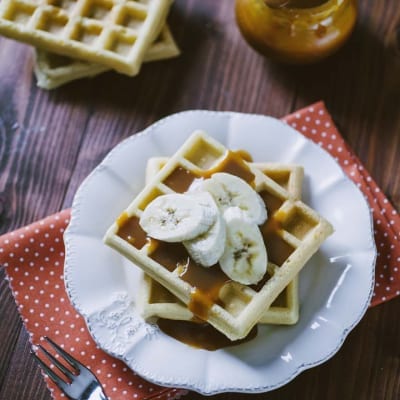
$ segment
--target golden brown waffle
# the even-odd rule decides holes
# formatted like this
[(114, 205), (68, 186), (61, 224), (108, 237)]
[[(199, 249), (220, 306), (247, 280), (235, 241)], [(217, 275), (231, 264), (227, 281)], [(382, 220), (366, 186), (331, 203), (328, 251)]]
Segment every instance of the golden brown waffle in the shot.
[(157, 36), (165, 21), (171, 2), (170, 0), (1, 0), (0, 5), (0, 34), (25, 42), (50, 52), (107, 66), (120, 72), (132, 76), (138, 73), (147, 49)]
[[(238, 154), (228, 150), (221, 144), (203, 132), (198, 131), (192, 134), (177, 152), (143, 189), (105, 234), (105, 242), (133, 262), (177, 297), (198, 317), (205, 320), (231, 340), (237, 340), (245, 337), (259, 320), (264, 312), (295, 277), (313, 254), (317, 251), (322, 243), (332, 232), (332, 226), (312, 209), (299, 200), (295, 199), (282, 187), (256, 168), (244, 161)], [(269, 261), (278, 266), (272, 276), (267, 273), (261, 282), (256, 285), (249, 286), (226, 280), (218, 266), (211, 268), (204, 268), (194, 263), (190, 258), (183, 245), (175, 243), (168, 243), (149, 239), (138, 223), (141, 213), (153, 199), (163, 194), (186, 191), (196, 177), (206, 177), (217, 171), (234, 174), (251, 184), (263, 199), (267, 208), (269, 217), (266, 223), (260, 227), (268, 253)], [(181, 268), (184, 261), (186, 268)]]
[[(53, 89), (74, 80), (87, 77), (93, 77), (110, 69), (102, 65), (85, 62), (45, 51), (37, 49), (35, 51), (35, 59), (34, 70), (36, 77), (38, 86), (44, 89)], [(181, 54), (167, 25), (165, 25), (156, 40), (151, 44), (144, 57), (144, 62), (161, 60), (171, 58)]]
[[(155, 317), (176, 320), (193, 320), (195, 316), (188, 308), (166, 289), (151, 278), (142, 273), (142, 279), (139, 292), (137, 294), (137, 302), (142, 314), (145, 319), (149, 319)], [(298, 276), (296, 276), (274, 301), (269, 309), (264, 312), (259, 322), (273, 324), (293, 324), (298, 321), (299, 313), (298, 284)], [(253, 163), (253, 165), (284, 188), (296, 199), (300, 199), (304, 172), (301, 166), (287, 164), (273, 163)], [(146, 182), (150, 181), (168, 161), (168, 158), (162, 157), (155, 157), (148, 160), (146, 171)], [(271, 275), (275, 272), (277, 266), (270, 262), (268, 268)]]

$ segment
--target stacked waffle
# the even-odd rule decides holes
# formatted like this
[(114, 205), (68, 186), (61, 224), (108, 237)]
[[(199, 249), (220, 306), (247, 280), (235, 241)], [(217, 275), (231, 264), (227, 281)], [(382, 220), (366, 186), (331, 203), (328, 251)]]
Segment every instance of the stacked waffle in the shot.
[(166, 23), (166, 19), (172, 0), (0, 0), (0, 34), (36, 46), (35, 71), (39, 87), (50, 89), (79, 78), (93, 76), (110, 69), (132, 76), (138, 73), (143, 62), (164, 59), (178, 55), (179, 51)]
[[(293, 324), (297, 321), (299, 308), (297, 282), (299, 273), (309, 259), (332, 232), (332, 227), (328, 222), (300, 200), (303, 171), (301, 167), (286, 165), (248, 162), (245, 154), (229, 150), (205, 133), (200, 131), (194, 133), (170, 159), (151, 159), (148, 164), (146, 185), (106, 233), (105, 242), (143, 269), (143, 283), (138, 300), (145, 318), (155, 317), (169, 320), (204, 321), (232, 341), (245, 338), (257, 323)], [(216, 262), (206, 263), (213, 255), (193, 252), (193, 246), (208, 240), (218, 224), (219, 219), (212, 219), (213, 206), (209, 206), (209, 193), (223, 217), (226, 236), (218, 236), (224, 247)], [(253, 208), (249, 209), (244, 203), (244, 192), (249, 188), (254, 194)], [(185, 237), (196, 221), (200, 221), (195, 227), (198, 237)], [(170, 223), (183, 229), (168, 236)], [(160, 236), (154, 235), (150, 227), (158, 222)], [(179, 209), (182, 200), (189, 209), (187, 213)], [(162, 206), (171, 198), (176, 199), (166, 207)], [(264, 217), (257, 208), (267, 210)], [(240, 249), (233, 233), (240, 239)], [(189, 218), (191, 222), (187, 224), (184, 218)]]
[[(142, 314), (145, 319), (156, 318), (162, 318), (174, 320), (182, 320), (191, 321), (197, 317), (188, 308), (167, 290), (143, 272), (139, 293), (137, 293), (137, 303)], [(296, 275), (293, 279), (274, 301), (269, 308), (265, 311), (260, 319), (259, 323), (280, 324), (293, 324), (297, 322), (299, 315), (298, 276)], [(295, 199), (300, 199), (302, 191), (303, 171), (302, 166), (274, 163), (253, 163), (254, 166), (281, 186)], [(168, 158), (152, 158), (148, 160), (146, 171), (146, 182), (150, 182), (153, 178), (167, 162)], [(275, 264), (268, 262), (268, 274), (273, 275), (277, 268)]]

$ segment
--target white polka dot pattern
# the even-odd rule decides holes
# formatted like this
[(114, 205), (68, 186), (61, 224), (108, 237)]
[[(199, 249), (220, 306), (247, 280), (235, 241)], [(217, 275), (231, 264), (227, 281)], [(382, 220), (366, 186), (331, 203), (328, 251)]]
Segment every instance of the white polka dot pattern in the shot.
[[(66, 210), (55, 215), (6, 235), (0, 237), (0, 263), (6, 266), (7, 276), (21, 315), (33, 345), (40, 343), (45, 346), (43, 336), (49, 336), (96, 373), (102, 384), (107, 395), (110, 400), (141, 399), (157, 398), (161, 400), (178, 398), (188, 392), (185, 390), (160, 387), (145, 381), (130, 370), (121, 362), (108, 355), (98, 348), (90, 336), (83, 319), (74, 309), (68, 300), (63, 281), (64, 247), (62, 237), (64, 231), (69, 221), (70, 211)], [(45, 379), (54, 399), (66, 399), (50, 380)]]
[(378, 252), (376, 265), (375, 286), (371, 306), (379, 304), (400, 295), (400, 216), (385, 196), (339, 133), (323, 103), (320, 102), (288, 116), (284, 120), (290, 125), (299, 131), (305, 136), (317, 143), (331, 154), (341, 166), (345, 172), (358, 186), (363, 193), (370, 205), (374, 221), (375, 240)]

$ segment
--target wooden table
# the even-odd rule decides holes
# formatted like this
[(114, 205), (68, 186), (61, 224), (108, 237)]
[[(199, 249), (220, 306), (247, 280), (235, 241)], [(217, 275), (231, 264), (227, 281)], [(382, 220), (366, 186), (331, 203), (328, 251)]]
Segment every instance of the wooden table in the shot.
[[(136, 78), (128, 78), (110, 72), (92, 80), (81, 80), (51, 92), (36, 88), (32, 72), (32, 49), (7, 39), (0, 39), (0, 233), (5, 233), (69, 206), (80, 183), (114, 146), (126, 137), (168, 114), (187, 109), (215, 109), (267, 114), (279, 117), (320, 99), (324, 100), (345, 138), (395, 206), (400, 210), (400, 8), (397, 0), (360, 0), (360, 16), (356, 30), (347, 45), (331, 59), (316, 66), (300, 68), (278, 66), (258, 55), (243, 42), (235, 23), (232, 0), (176, 0), (170, 15), (172, 29), (182, 51), (181, 57), (169, 61), (147, 64)], [(322, 365), (305, 372), (283, 388), (264, 395), (218, 395), (219, 399), (267, 398), (272, 399), (400, 399), (400, 298), (369, 310), (358, 326), (351, 333), (338, 353)], [(51, 398), (40, 375), (39, 369), (29, 353), (28, 335), (21, 323), (11, 294), (4, 279), (4, 269), (0, 269), (0, 400), (38, 400)], [(199, 399), (200, 395), (192, 394), (188, 398)]]

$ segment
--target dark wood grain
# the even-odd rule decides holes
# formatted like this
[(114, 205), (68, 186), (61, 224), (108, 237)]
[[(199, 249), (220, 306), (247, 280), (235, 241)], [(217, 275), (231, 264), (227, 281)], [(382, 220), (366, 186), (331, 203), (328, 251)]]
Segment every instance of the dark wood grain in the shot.
[(2, 318), (2, 322), (0, 326), (0, 336), (2, 339), (0, 342), (0, 360), (2, 360), (0, 367), (0, 387), (2, 387), (3, 382), (5, 379), (12, 355), (10, 349), (14, 348), (20, 331), (20, 319), (16, 309), (16, 306), (13, 300), (11, 292), (8, 288), (8, 282), (5, 278), (5, 272), (4, 268), (0, 267), (0, 315)]
[[(50, 92), (36, 88), (32, 72), (32, 53), (30, 47), (0, 37), (0, 233), (7, 232), (71, 205), (74, 193), (84, 178), (118, 142), (164, 116), (182, 110), (198, 108), (260, 113), (279, 117), (320, 99), (324, 100), (341, 132), (395, 206), (400, 210), (400, 8), (397, 0), (359, 0), (360, 14), (355, 32), (344, 48), (331, 58), (317, 65), (298, 68), (276, 65), (260, 56), (247, 46), (241, 37), (235, 23), (232, 0), (176, 0), (169, 19), (174, 34), (183, 53), (176, 59), (144, 65), (139, 77), (129, 78), (110, 72), (96, 78), (78, 81)], [(288, 385), (267, 394), (252, 395), (234, 394), (217, 395), (215, 399), (365, 399), (394, 400), (400, 398), (400, 324), (398, 318), (400, 299), (396, 299), (369, 310), (361, 322), (349, 335), (340, 351), (326, 363), (302, 373)], [(0, 272), (0, 400), (47, 400), (51, 397), (29, 352), (28, 335), (22, 325), (2, 270)], [(189, 398), (200, 399), (200, 395), (190, 394)]]

